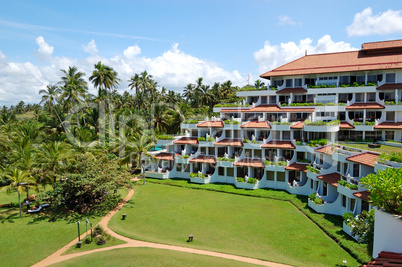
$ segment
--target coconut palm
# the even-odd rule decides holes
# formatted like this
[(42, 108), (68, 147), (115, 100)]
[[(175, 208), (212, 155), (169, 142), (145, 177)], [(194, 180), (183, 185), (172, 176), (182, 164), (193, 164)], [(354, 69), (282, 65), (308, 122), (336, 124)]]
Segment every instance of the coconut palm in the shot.
[[(69, 70), (61, 70), (64, 75), (61, 82), (62, 86), (60, 87), (62, 91), (60, 97), (64, 102), (64, 109), (67, 110), (72, 107), (77, 106), (76, 107), (84, 101), (87, 90), (87, 83), (83, 77), (86, 75), (82, 72), (79, 72), (75, 66), (67, 68)], [(77, 124), (79, 127), (79, 120), (78, 109), (75, 109)]]
[(7, 192), (9, 193), (14, 189), (16, 189), (18, 194), (19, 208), (19, 212), (20, 218), (22, 218), (21, 209), (21, 195), (25, 187), (26, 188), (36, 188), (34, 184), (35, 183), (35, 179), (29, 175), (28, 171), (23, 171), (16, 168), (15, 167), (12, 171), (11, 169), (11, 174), (5, 175), (5, 177), (9, 182), (10, 183), (4, 187), (7, 187)]
[(114, 123), (112, 114), (111, 101), (109, 95), (109, 90), (116, 89), (119, 84), (120, 79), (117, 76), (117, 72), (107, 65), (103, 65), (100, 60), (98, 63), (94, 65), (94, 70), (92, 74), (89, 79), (93, 84), (95, 88), (98, 88), (98, 95), (99, 99), (102, 99), (106, 91), (106, 96), (108, 104), (110, 121), (112, 132), (114, 135)]
[(54, 106), (56, 100), (61, 93), (62, 91), (58, 86), (54, 85), (47, 85), (46, 89), (39, 90), (39, 94), (43, 94), (42, 97), (40, 104), (45, 103), (47, 105), (49, 112), (51, 115), (53, 110), (57, 117), (57, 118), (63, 127), (64, 128), (65, 127), (58, 113), (56, 108)]
[(190, 84), (192, 83), (188, 84), (186, 85), (188, 86), (184, 87), (183, 93), (183, 97), (185, 97), (187, 101), (190, 101), (195, 93), (195, 88), (194, 84)]

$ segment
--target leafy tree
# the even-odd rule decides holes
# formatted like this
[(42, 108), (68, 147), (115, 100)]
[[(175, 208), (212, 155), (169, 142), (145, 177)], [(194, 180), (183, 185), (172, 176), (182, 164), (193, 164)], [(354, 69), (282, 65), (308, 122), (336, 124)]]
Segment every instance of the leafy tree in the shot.
[(394, 214), (402, 215), (402, 168), (386, 168), (386, 169), (379, 171), (378, 174), (370, 174), (360, 180), (361, 184), (371, 192), (370, 198), (372, 203), (379, 208), (387, 212)]

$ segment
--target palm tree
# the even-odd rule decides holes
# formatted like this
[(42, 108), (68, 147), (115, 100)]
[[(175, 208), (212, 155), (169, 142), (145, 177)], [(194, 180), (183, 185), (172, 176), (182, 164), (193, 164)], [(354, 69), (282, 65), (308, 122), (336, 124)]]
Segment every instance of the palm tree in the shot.
[(188, 84), (186, 85), (188, 86), (184, 87), (183, 93), (183, 97), (185, 97), (187, 101), (190, 101), (194, 95), (195, 93), (195, 88), (194, 84), (190, 84), (192, 83)]
[(128, 81), (129, 83), (130, 90), (136, 89), (135, 90), (135, 92), (137, 95), (140, 90), (140, 77), (137, 73), (133, 75), (132, 75)]
[[(83, 98), (84, 99), (87, 92), (87, 84), (84, 78), (82, 78), (86, 75), (82, 72), (78, 72), (77, 68), (75, 66), (67, 68), (69, 70), (61, 70), (65, 76), (62, 77), (62, 81), (60, 83), (64, 85), (61, 88), (62, 92), (60, 97), (64, 102), (64, 109), (67, 110), (70, 108), (83, 102)], [(77, 108), (76, 113), (77, 124), (79, 127), (79, 121), (78, 110)]]
[(257, 81), (256, 79), (254, 86), (256, 89), (260, 89), (264, 87), (265, 85), (264, 81), (263, 83), (259, 78)]
[(229, 80), (227, 81), (223, 83), (222, 82), (221, 89), (222, 97), (228, 99), (226, 98), (230, 98), (230, 95), (234, 92), (234, 88), (232, 86), (232, 82)]
[(102, 64), (100, 60), (98, 63), (94, 65), (95, 69), (89, 79), (94, 85), (95, 88), (98, 88), (98, 97), (102, 100), (102, 95), (105, 90), (108, 102), (110, 121), (112, 132), (114, 135), (114, 125), (111, 106), (111, 103), (109, 95), (109, 90), (117, 88), (120, 80), (117, 76), (117, 72), (112, 69), (114, 68)]
[(60, 88), (58, 86), (54, 85), (47, 85), (46, 89), (43, 89), (39, 91), (39, 94), (43, 94), (42, 99), (40, 103), (41, 104), (46, 102), (46, 104), (48, 107), (49, 113), (53, 114), (52, 113), (53, 108), (55, 113), (60, 123), (63, 127), (65, 131), (66, 131), (65, 127), (63, 123), (63, 122), (58, 114), (56, 109), (54, 108), (54, 104), (56, 100), (61, 93), (62, 92)]
[(33, 177), (29, 176), (29, 173), (25, 171), (22, 171), (16, 168), (14, 168), (11, 172), (11, 174), (4, 176), (9, 180), (10, 184), (5, 186), (7, 187), (7, 192), (9, 193), (14, 189), (16, 189), (18, 193), (19, 209), (20, 218), (22, 218), (21, 209), (21, 195), (24, 189), (24, 187), (27, 188), (35, 188), (34, 183), (35, 183), (35, 179)]
[[(38, 151), (35, 156), (37, 164), (40, 166), (42, 170), (45, 174), (45, 176), (51, 176), (57, 173), (70, 159), (74, 158), (71, 147), (69, 144), (62, 142), (56, 141), (54, 142), (49, 142), (42, 145)], [(54, 183), (56, 180), (56, 176), (54, 176)]]

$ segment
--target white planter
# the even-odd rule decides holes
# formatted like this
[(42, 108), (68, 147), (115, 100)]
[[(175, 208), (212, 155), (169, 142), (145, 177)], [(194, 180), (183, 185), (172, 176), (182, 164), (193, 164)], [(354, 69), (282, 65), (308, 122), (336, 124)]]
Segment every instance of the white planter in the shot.
[(237, 182), (236, 180), (235, 185), (237, 188), (248, 189), (256, 189), (257, 187), (258, 181), (256, 184), (252, 184), (245, 182)]
[(357, 197), (352, 194), (355, 193), (359, 191), (360, 190), (352, 190), (339, 184), (338, 185), (337, 189), (338, 193), (339, 193), (346, 196), (347, 197), (354, 199), (357, 199), (355, 198)]
[(196, 178), (191, 178), (190, 180), (192, 183), (205, 184), (210, 182), (210, 178), (208, 177), (204, 178), (194, 177)]
[(340, 128), (339, 129), (339, 125), (331, 126), (306, 126), (305, 124), (304, 129), (304, 131), (311, 132), (338, 132)]
[(217, 161), (217, 167), (233, 167), (233, 163), (235, 162), (223, 161)]
[(272, 171), (284, 172), (285, 171), (285, 167), (284, 166), (270, 165), (265, 165), (265, 170)]

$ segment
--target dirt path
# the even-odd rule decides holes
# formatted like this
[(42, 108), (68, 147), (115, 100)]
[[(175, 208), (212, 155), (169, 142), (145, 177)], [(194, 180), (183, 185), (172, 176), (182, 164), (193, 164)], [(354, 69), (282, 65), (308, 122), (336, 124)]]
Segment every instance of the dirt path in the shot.
[[(109, 247), (102, 248), (81, 252), (63, 255), (62, 255), (66, 250), (75, 245), (78, 241), (78, 237), (41, 261), (33, 265), (34, 267), (41, 266), (47, 266), (70, 259), (81, 256), (104, 251), (121, 248), (146, 247), (151, 248), (172, 250), (182, 252), (211, 256), (234, 260), (249, 263), (265, 266), (278, 267), (283, 267), (290, 266), (282, 264), (264, 261), (252, 258), (210, 251), (170, 245), (140, 241), (125, 237), (114, 232), (107, 227), (109, 220), (130, 200), (134, 193), (134, 189), (130, 189), (128, 195), (111, 211), (99, 222), (103, 229), (112, 236), (128, 243)], [(81, 239), (85, 239), (86, 233), (82, 233)]]

